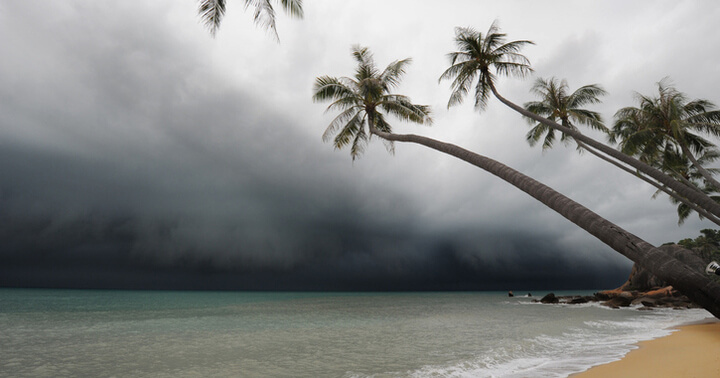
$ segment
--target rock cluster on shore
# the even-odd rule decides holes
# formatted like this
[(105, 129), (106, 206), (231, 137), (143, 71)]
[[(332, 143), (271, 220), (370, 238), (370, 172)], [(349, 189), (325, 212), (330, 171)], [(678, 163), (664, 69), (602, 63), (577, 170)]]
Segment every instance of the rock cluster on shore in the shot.
[[(700, 307), (678, 291), (649, 272), (635, 264), (627, 281), (617, 289), (598, 292), (590, 296), (555, 296), (552, 292), (539, 300), (534, 300), (534, 302), (553, 304), (579, 304), (591, 302), (599, 302), (603, 305), (613, 308), (639, 306), (638, 310), (651, 310), (657, 307), (662, 307), (679, 309), (696, 308)], [(686, 263), (696, 266), (698, 270), (702, 271), (704, 267), (699, 265), (696, 261), (687, 259)], [(686, 257), (678, 253), (675, 257), (683, 261)], [(662, 246), (669, 251), (674, 252), (673, 246)]]
[(549, 293), (541, 299), (532, 301), (548, 304), (580, 304), (592, 302), (600, 302), (600, 304), (613, 308), (627, 307), (632, 306), (640, 306), (638, 310), (651, 310), (656, 307), (660, 307), (680, 309), (695, 308), (701, 308), (669, 285), (655, 290), (647, 291), (625, 291), (618, 289), (598, 292), (588, 296), (557, 296), (553, 293)]

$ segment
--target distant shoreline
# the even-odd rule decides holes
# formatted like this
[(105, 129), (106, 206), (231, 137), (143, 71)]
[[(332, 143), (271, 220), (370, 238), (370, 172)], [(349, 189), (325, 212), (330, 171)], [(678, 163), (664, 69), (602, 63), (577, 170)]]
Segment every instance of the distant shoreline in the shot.
[(631, 351), (620, 360), (596, 366), (584, 372), (572, 375), (575, 378), (624, 377), (720, 377), (720, 320), (714, 319), (709, 319), (704, 321), (691, 323), (676, 327), (676, 331), (667, 336), (638, 343), (638, 348)]

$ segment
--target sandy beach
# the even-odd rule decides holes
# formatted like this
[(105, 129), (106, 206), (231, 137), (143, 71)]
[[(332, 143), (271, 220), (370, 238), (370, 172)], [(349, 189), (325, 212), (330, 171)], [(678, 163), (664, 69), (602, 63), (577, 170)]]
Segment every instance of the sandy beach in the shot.
[(617, 377), (720, 377), (720, 321), (711, 321), (707, 323), (682, 326), (669, 336), (639, 343), (639, 348), (630, 352), (621, 360), (592, 368), (585, 372), (572, 376), (576, 378)]

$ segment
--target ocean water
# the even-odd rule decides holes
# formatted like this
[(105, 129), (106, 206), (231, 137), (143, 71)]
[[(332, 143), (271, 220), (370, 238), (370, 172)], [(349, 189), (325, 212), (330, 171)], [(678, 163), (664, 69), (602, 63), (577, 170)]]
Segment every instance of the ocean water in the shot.
[(309, 293), (205, 292), (179, 292), (0, 289), (0, 376), (7, 377), (451, 377), (565, 377), (595, 365), (622, 358), (636, 342), (670, 334), (670, 327), (711, 317), (705, 310), (671, 310), (639, 311), (635, 309), (614, 310), (595, 305), (541, 305), (525, 297), (508, 298), (505, 293), (472, 292), (452, 293)]

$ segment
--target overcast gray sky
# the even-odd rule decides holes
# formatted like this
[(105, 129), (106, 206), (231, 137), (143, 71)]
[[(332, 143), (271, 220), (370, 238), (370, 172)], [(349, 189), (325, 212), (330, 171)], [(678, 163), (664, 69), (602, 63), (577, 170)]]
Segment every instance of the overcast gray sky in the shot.
[(227, 16), (214, 40), (198, 21), (195, 1), (126, 1), (118, 2), (9, 0), (0, 5), (0, 285), (159, 288), (322, 289), (500, 289), (598, 287), (618, 284), (629, 272), (630, 262), (544, 206), (494, 176), (423, 147), (398, 144), (393, 157), (377, 139), (354, 164), (346, 150), (336, 151), (319, 138), (333, 116), (311, 100), (313, 80), (320, 75), (351, 76), (354, 68), (349, 48), (356, 43), (371, 48), (379, 66), (410, 56), (414, 59), (399, 90), (418, 103), (432, 105), (435, 122), (431, 127), (394, 123), (395, 131), (418, 133), (454, 143), (503, 162), (551, 186), (617, 224), (656, 245), (698, 235), (700, 229), (713, 227), (694, 216), (679, 228), (673, 207), (666, 198), (650, 199), (654, 189), (587, 154), (579, 156), (571, 145), (543, 153), (523, 141), (529, 125), (518, 115), (494, 99), (482, 114), (473, 109), (471, 101), (448, 110), (449, 83), (437, 80), (448, 64), (446, 54), (453, 50), (454, 27), (467, 25), (484, 32), (496, 18), (509, 39), (528, 39), (537, 43), (523, 50), (536, 72), (532, 78), (499, 80), (498, 90), (518, 104), (534, 99), (529, 91), (535, 77), (564, 77), (572, 88), (598, 82), (610, 93), (596, 109), (610, 122), (616, 109), (633, 104), (633, 93), (654, 94), (656, 82), (667, 76), (688, 96), (720, 102), (719, 7), (712, 1), (379, 1), (305, 1), (305, 19), (292, 19), (278, 11), (279, 44), (264, 30), (255, 26), (240, 1), (228, 1)]

